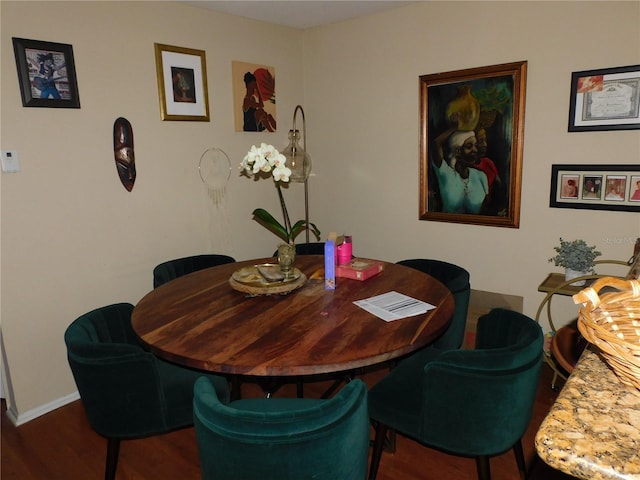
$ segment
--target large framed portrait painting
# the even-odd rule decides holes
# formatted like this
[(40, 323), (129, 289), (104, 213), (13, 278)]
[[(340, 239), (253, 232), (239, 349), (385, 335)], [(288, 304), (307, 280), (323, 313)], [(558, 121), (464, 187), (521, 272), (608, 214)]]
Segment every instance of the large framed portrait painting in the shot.
[(519, 224), (526, 75), (527, 61), (420, 76), (420, 219), (481, 225), (518, 228)]

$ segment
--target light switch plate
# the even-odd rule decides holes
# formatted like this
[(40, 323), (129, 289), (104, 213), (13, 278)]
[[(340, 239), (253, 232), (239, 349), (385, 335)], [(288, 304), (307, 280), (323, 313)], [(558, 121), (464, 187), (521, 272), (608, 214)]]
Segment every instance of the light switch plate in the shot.
[(20, 167), (19, 163), (18, 152), (14, 150), (1, 150), (1, 159), (2, 171), (6, 173), (14, 173), (20, 171)]

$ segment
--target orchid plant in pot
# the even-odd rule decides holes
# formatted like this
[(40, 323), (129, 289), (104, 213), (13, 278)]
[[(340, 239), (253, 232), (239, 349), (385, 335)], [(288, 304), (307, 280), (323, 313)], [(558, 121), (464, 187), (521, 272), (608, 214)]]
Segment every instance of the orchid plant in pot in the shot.
[(284, 224), (281, 223), (267, 211), (262, 208), (256, 208), (252, 213), (256, 220), (286, 243), (278, 247), (278, 259), (283, 272), (291, 271), (295, 255), (294, 240), (302, 232), (308, 229), (319, 239), (321, 233), (314, 223), (299, 220), (292, 225), (289, 216), (281, 185), (289, 182), (291, 171), (286, 164), (286, 157), (271, 145), (262, 142), (260, 147), (252, 146), (240, 164), (241, 174), (255, 178), (266, 177), (269, 172), (273, 178), (281, 205)]
[[(567, 281), (577, 277), (595, 273), (595, 259), (602, 254), (596, 250), (596, 246), (588, 246), (584, 240), (580, 240), (566, 241), (560, 238), (560, 245), (553, 248), (558, 254), (548, 260), (558, 266), (565, 267), (565, 277)], [(571, 285), (580, 286), (585, 285), (585, 280), (570, 283)]]

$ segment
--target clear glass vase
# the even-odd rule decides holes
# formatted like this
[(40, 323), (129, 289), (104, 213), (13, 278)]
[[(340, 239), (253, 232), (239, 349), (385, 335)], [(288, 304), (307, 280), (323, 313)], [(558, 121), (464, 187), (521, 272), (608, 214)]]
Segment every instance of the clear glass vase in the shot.
[(286, 158), (286, 166), (291, 170), (290, 181), (301, 183), (306, 181), (311, 171), (311, 157), (299, 143), (300, 137), (300, 133), (298, 129), (289, 131), (289, 143), (281, 152)]
[(278, 261), (280, 268), (281, 272), (285, 275), (285, 278), (290, 278), (293, 274), (294, 269), (294, 265), (296, 254), (295, 246), (292, 242), (288, 244), (282, 244), (278, 246)]

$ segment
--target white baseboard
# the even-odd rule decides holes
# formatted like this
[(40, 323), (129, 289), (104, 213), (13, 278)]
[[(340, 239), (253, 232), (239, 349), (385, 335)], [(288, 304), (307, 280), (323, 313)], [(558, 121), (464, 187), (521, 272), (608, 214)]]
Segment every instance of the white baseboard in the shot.
[(6, 413), (11, 422), (16, 426), (19, 426), (63, 406), (79, 399), (80, 397), (77, 391), (66, 396), (57, 399), (34, 409), (28, 411), (18, 415), (13, 406), (8, 408)]

